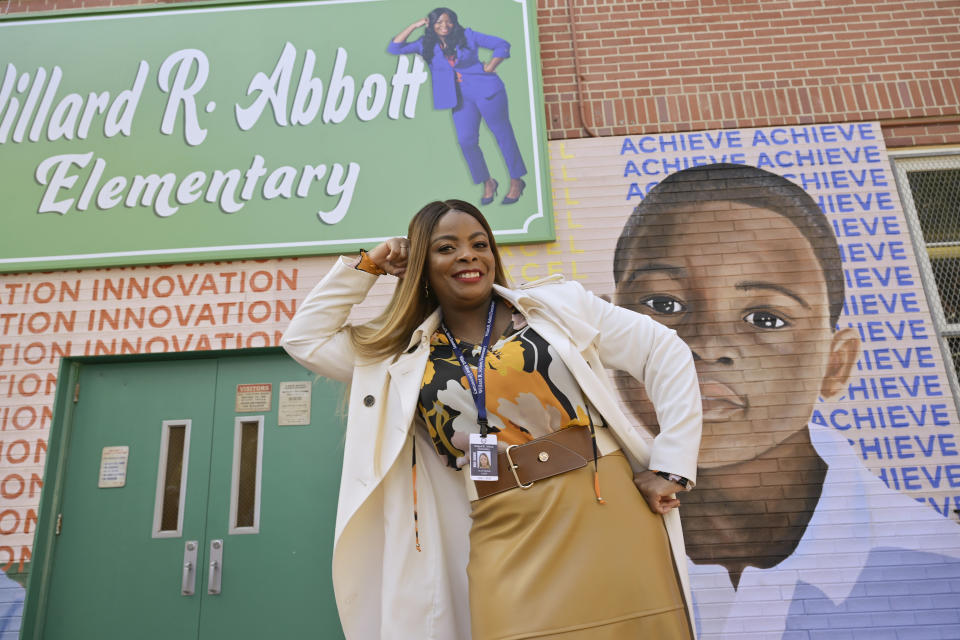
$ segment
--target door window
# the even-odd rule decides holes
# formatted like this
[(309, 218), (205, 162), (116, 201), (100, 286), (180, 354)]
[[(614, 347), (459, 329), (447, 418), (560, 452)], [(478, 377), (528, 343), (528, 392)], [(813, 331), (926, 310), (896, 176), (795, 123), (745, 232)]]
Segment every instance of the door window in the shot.
[(260, 497), (262, 450), (264, 416), (247, 416), (235, 418), (234, 443), (234, 452), (232, 476), (230, 520), (229, 534), (259, 534)]
[(161, 441), (154, 515), (153, 538), (178, 537), (182, 536), (184, 499), (186, 494), (186, 487), (189, 451), (190, 420), (163, 420), (161, 428)]

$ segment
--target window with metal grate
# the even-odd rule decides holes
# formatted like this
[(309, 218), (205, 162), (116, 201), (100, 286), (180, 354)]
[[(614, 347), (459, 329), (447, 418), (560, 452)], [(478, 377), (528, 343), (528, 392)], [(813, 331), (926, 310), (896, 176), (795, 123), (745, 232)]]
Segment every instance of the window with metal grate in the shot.
[(890, 153), (906, 219), (909, 225), (930, 310), (946, 361), (951, 357), (953, 365), (952, 371), (948, 368), (956, 398), (958, 394), (957, 376), (960, 369), (960, 150), (912, 156), (907, 151)]

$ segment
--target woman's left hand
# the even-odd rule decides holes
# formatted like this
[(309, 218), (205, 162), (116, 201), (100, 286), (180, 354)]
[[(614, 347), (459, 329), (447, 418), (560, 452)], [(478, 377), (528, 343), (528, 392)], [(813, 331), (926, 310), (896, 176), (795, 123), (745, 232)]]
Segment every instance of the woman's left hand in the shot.
[(634, 482), (646, 501), (652, 512), (662, 515), (679, 506), (680, 502), (675, 496), (676, 492), (684, 490), (682, 486), (665, 479), (649, 470), (645, 470), (634, 474)]
[(482, 66), (486, 73), (493, 73), (496, 69), (498, 65), (502, 62), (504, 58), (495, 57)]

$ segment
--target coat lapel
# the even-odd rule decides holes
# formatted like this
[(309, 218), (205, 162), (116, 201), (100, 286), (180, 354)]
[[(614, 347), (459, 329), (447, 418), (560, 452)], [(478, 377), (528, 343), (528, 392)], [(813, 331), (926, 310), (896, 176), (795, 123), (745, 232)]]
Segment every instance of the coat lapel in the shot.
[(429, 348), (418, 347), (414, 352), (404, 354), (388, 367), (389, 381), (389, 399), (396, 398), (400, 405), (401, 415), (396, 416), (397, 424), (409, 424), (412, 419), (419, 396), (419, 392), (429, 352)]
[[(554, 326), (561, 326), (552, 319), (549, 313), (544, 313), (546, 307), (536, 296), (523, 289), (508, 289), (494, 285), (499, 295), (510, 302), (515, 308), (528, 317), (537, 316), (545, 320)], [(583, 353), (591, 346), (599, 334), (598, 328), (573, 315), (568, 315), (563, 318), (562, 329), (563, 340), (570, 343), (579, 352)], [(554, 277), (543, 279), (548, 282), (553, 280), (561, 282), (563, 277), (556, 273)]]
[(381, 452), (382, 470), (385, 474), (402, 447), (411, 427), (419, 397), (419, 392), (429, 353), (429, 339), (440, 323), (440, 314), (438, 309), (432, 313), (415, 331), (406, 351), (399, 356), (387, 369), (389, 389), (387, 400), (387, 426), (384, 432), (384, 440)]

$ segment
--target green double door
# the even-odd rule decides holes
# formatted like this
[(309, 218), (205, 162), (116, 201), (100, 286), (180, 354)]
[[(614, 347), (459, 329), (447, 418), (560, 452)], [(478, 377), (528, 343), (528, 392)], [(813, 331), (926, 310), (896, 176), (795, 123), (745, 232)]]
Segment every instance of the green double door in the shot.
[(330, 562), (343, 444), (342, 385), (314, 376), (277, 349), (254, 355), (69, 363), (68, 389), (61, 389), (52, 439), (46, 487), (22, 638), (124, 640), (343, 638), (332, 593)]

